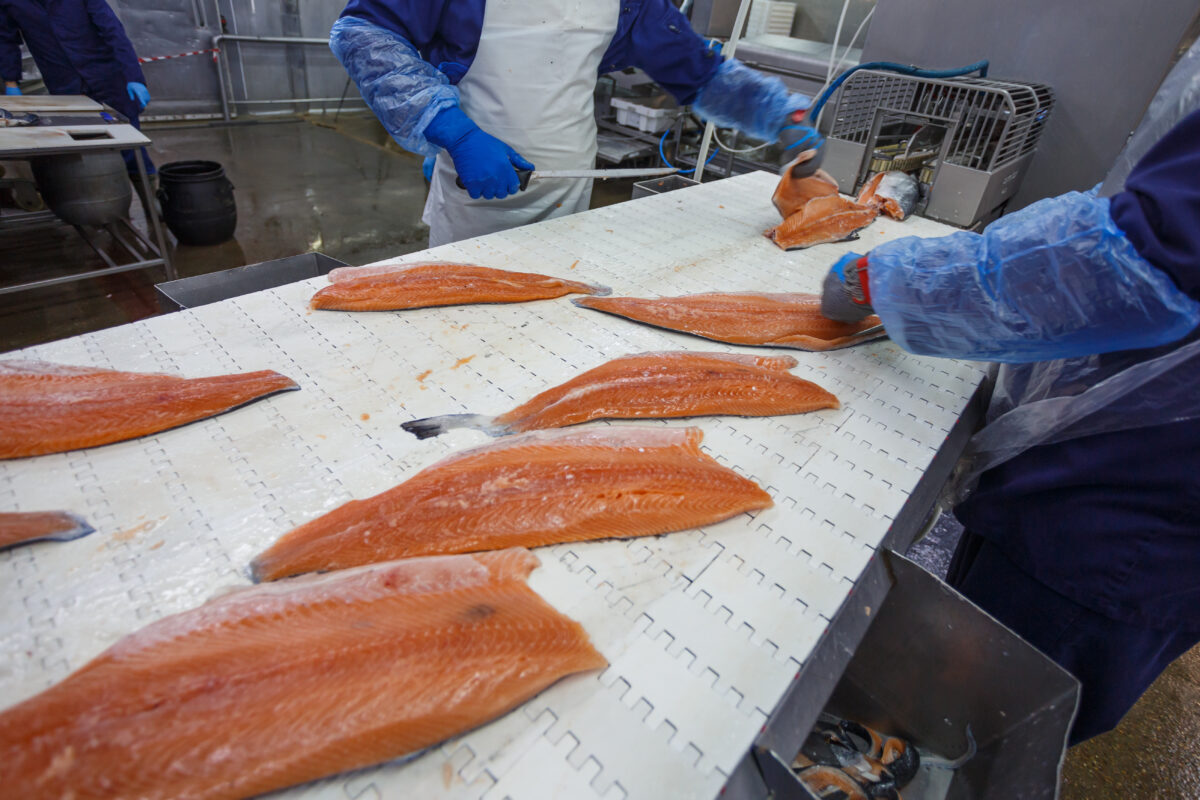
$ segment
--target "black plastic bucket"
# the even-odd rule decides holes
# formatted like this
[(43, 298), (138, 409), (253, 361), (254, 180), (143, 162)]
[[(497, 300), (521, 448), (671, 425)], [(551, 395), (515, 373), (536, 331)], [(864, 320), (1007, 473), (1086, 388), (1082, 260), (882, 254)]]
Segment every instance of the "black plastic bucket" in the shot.
[(75, 225), (102, 225), (116, 221), (128, 215), (132, 192), (124, 160), (118, 152), (81, 153), (37, 157), (31, 160), (32, 170), (39, 190), (47, 206), (62, 220)]
[(162, 207), (164, 221), (180, 243), (190, 245), (215, 245), (226, 241), (233, 237), (237, 221), (237, 213), (232, 184), (225, 175), (223, 167), (217, 162), (195, 160), (168, 163), (160, 167), (158, 197)]

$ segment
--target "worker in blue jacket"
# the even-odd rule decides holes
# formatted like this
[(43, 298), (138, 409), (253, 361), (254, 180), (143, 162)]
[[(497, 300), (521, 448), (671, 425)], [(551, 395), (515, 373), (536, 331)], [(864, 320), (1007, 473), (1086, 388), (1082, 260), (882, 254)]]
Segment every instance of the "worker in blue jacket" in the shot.
[[(19, 95), (22, 72), (20, 45), (23, 40), (33, 57), (51, 94), (82, 94), (111, 107), (129, 119), (135, 127), (139, 127), (139, 116), (151, 99), (138, 59), (121, 23), (105, 0), (0, 0), (0, 74), (7, 95)], [(137, 167), (132, 150), (123, 153), (130, 174), (136, 174)], [(154, 173), (153, 165), (143, 148), (143, 160), (149, 172)]]
[(365, 99), (395, 141), (422, 157), (436, 156), (424, 217), (433, 246), (587, 209), (591, 180), (537, 180), (519, 192), (517, 169), (592, 169), (597, 151), (593, 93), (599, 74), (639, 66), (677, 99), (719, 125), (736, 127), (764, 140), (775, 140), (792, 115), (809, 107), (809, 98), (788, 92), (779, 80), (766, 78), (733, 60), (723, 61), (694, 33), (685, 17), (667, 0), (351, 0), (331, 31), (331, 48), (355, 81)]
[(878, 313), (893, 341), (913, 353), (1003, 362), (986, 424), (968, 447), (982, 470), (976, 490), (954, 509), (965, 527), (947, 581), (1080, 679), (1082, 691), (1072, 744), (1111, 729), (1169, 663), (1200, 640), (1200, 309), (1200, 44), (1172, 72), (1133, 141), (1132, 170), (1109, 178), (1102, 190), (1048, 198), (996, 221), (980, 234), (962, 232), (938, 239), (904, 238), (840, 260), (826, 278), (822, 310), (845, 322)]

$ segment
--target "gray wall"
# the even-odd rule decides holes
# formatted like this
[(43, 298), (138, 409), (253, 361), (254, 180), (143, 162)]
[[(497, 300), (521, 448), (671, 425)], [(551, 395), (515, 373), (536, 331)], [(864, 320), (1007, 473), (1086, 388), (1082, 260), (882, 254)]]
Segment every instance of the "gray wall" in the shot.
[[(125, 26), (140, 57), (166, 55), (212, 47), (213, 36), (221, 32), (220, 17), (225, 17), (225, 34), (327, 38), (330, 27), (344, 6), (346, 0), (109, 0)], [(347, 74), (325, 45), (289, 45), (225, 42), (222, 54), (228, 61), (234, 97), (259, 100), (299, 97), (340, 97), (346, 88)], [(210, 55), (204, 55), (143, 64), (143, 68), (154, 100), (149, 116), (204, 114), (219, 114), (219, 88), (217, 70)], [(292, 110), (293, 105), (242, 106), (245, 111)], [(354, 105), (358, 95), (352, 84), (346, 97)]]
[[(799, 0), (791, 34), (793, 37), (825, 42), (832, 42), (837, 29), (837, 24), (843, 5), (843, 0)], [(850, 38), (871, 9), (876, 5), (875, 0), (850, 0), (843, 25), (840, 46), (844, 48), (850, 42)], [(868, 22), (868, 28), (859, 38), (857, 46), (861, 47), (870, 25)]]
[(1182, 38), (1199, 10), (1196, 0), (1090, 0), (1004, 0), (887, 0), (881, 3), (869, 26), (862, 61), (890, 60), (936, 67), (954, 67), (985, 58), (991, 61), (991, 77), (1039, 81), (1054, 88), (1057, 103), (1030, 169), (1011, 208), (1019, 208), (1044, 197), (1089, 188), (1101, 181), (1175, 58)]

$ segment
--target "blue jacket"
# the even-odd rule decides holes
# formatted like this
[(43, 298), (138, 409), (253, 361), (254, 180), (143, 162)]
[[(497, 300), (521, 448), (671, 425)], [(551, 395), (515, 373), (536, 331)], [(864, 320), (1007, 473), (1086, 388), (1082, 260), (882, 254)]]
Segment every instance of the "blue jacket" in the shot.
[[(640, 67), (684, 104), (692, 103), (699, 89), (716, 73), (719, 63), (713, 51), (706, 48), (685, 17), (668, 0), (623, 0), (617, 30), (601, 61), (600, 74), (634, 66)], [(472, 65), (482, 30), (485, 0), (350, 0), (341, 16), (362, 19), (398, 34), (414, 46), (424, 59), (438, 68), (456, 84)]]
[(109, 105), (129, 117), (135, 118), (139, 111), (137, 103), (128, 97), (125, 86), (130, 82), (144, 83), (145, 79), (133, 48), (120, 22), (105, 0), (0, 0), (0, 80), (17, 82), (21, 77), (20, 45), (22, 38), (37, 63), (47, 87), (52, 94), (85, 94)]
[[(1154, 627), (1200, 631), (1200, 448), (1200, 420), (1169, 421), (1163, 422), (1036, 447), (983, 474), (977, 491), (954, 511), (967, 528), (1000, 546), (1012, 560), (1051, 589), (1113, 619)], [(1200, 298), (1200, 112), (1194, 112), (1174, 127), (1133, 169), (1122, 192), (1111, 201), (1112, 218), (1142, 255), (1191, 298)], [(1140, 421), (1155, 413), (1169, 387), (1177, 392), (1181, 381), (1195, 388), (1193, 396), (1200, 399), (1200, 363), (1187, 363), (1134, 391), (1105, 413), (1122, 412)], [(1104, 359), (1140, 360), (1177, 345), (1140, 353), (1113, 353)]]

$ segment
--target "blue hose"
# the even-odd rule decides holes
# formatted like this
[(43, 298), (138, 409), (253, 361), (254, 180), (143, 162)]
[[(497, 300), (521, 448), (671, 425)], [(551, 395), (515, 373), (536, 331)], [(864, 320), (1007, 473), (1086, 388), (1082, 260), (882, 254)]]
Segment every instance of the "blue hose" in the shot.
[[(671, 133), (671, 129), (667, 129), (663, 134), (659, 141), (658, 148), (660, 158), (667, 167), (675, 168), (673, 164), (666, 158), (664, 150), (664, 143), (667, 136)], [(719, 148), (714, 145), (712, 153), (705, 162), (705, 167), (712, 161), (719, 152)], [(679, 170), (677, 174), (683, 175), (694, 173), (697, 167), (686, 170)]]
[(981, 77), (987, 77), (989, 64), (986, 59), (960, 68), (943, 70), (931, 70), (893, 62), (870, 62), (853, 67), (840, 74), (821, 94), (806, 113), (805, 122), (815, 128), (818, 124), (818, 117), (825, 103), (847, 78), (855, 72), (864, 69), (884, 70), (910, 76), (936, 79), (962, 76), (978, 71)]

